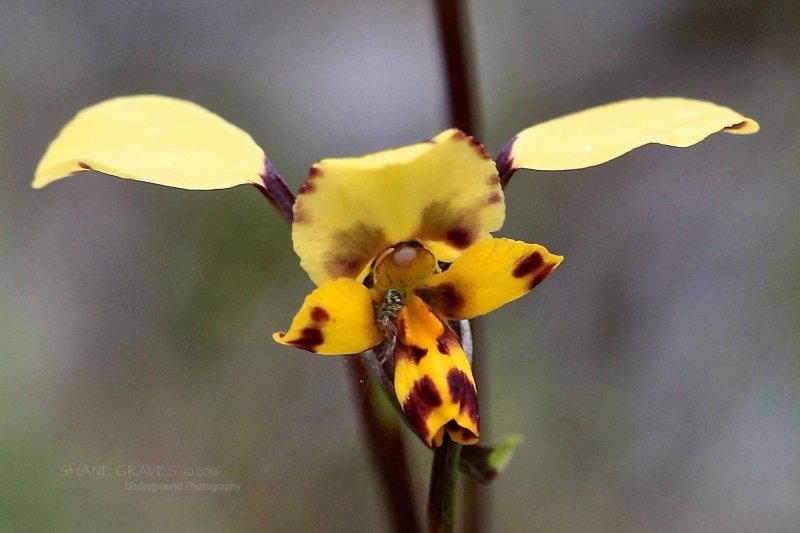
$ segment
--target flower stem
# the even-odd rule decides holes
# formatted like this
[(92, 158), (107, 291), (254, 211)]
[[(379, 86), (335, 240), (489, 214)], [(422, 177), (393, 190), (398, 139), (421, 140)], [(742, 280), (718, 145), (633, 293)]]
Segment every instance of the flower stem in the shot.
[(464, 27), (465, 9), (461, 0), (436, 0), (436, 13), (440, 40), (447, 77), (449, 109), (452, 125), (471, 135), (475, 134), (473, 116), (473, 102), (470, 83), (466, 42), (467, 36)]
[(442, 445), (434, 449), (434, 453), (429, 492), (428, 511), (428, 524), (430, 533), (451, 533), (454, 528), (454, 520), (461, 445), (452, 441), (446, 433)]
[[(475, 479), (469, 476), (464, 476), (462, 484), (465, 514), (464, 519), (465, 533), (481, 533), (485, 529), (488, 518), (488, 512), (490, 508), (488, 488), (479, 484)], [(481, 395), (481, 409), (486, 410), (488, 403), (486, 371), (487, 362), (486, 358), (481, 356), (486, 353), (482, 348), (482, 326), (483, 322), (479, 319), (474, 319), (468, 322), (471, 328), (470, 345), (472, 352), (472, 357), (470, 362), (477, 388)], [(481, 432), (485, 434), (488, 427), (487, 420), (485, 416), (481, 423)]]

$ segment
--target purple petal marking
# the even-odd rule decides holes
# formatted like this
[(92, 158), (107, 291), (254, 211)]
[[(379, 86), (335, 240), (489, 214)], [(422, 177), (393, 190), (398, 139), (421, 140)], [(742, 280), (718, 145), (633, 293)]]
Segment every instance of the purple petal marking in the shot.
[(519, 136), (515, 136), (508, 141), (502, 149), (496, 160), (496, 165), (500, 179), (501, 187), (505, 188), (513, 175), (517, 169), (517, 168), (513, 166), (513, 158), (511, 157), (511, 153), (513, 146)]
[(254, 184), (258, 189), (289, 223), (294, 221), (293, 207), (295, 200), (295, 196), (288, 187), (270, 160), (265, 156), (264, 160), (265, 166), (265, 170), (260, 176), (264, 185)]

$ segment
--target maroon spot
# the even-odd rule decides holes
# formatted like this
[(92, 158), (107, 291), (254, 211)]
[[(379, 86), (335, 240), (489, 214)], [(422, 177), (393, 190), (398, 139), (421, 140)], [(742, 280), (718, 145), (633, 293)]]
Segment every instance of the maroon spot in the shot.
[(502, 199), (502, 195), (498, 192), (494, 192), (488, 197), (487, 202), (488, 205), (499, 203)]
[(432, 410), (442, 405), (442, 400), (432, 379), (428, 376), (424, 376), (422, 379), (415, 381), (412, 389), (402, 405), (403, 411), (411, 424), (415, 427), (422, 438), (427, 440), (429, 435), (426, 421)]
[(478, 153), (481, 158), (486, 159), (490, 159), (489, 155), (486, 151), (484, 147), (479, 141), (463, 132), (463, 131), (458, 130), (453, 134), (452, 139), (457, 140), (467, 140), (471, 147)]
[(311, 166), (309, 170), (308, 177), (306, 181), (300, 188), (298, 192), (300, 194), (305, 194), (314, 192), (315, 188), (313, 181), (317, 178), (322, 175), (321, 169), (315, 166)]
[(354, 256), (349, 256), (337, 255), (339, 256), (334, 256), (330, 263), (335, 267), (335, 272), (340, 276), (354, 278), (359, 274), (362, 268), (361, 265), (361, 258)]
[(295, 204), (294, 211), (293, 223), (303, 224), (308, 222), (308, 218), (305, 211), (298, 209), (297, 204)]
[(294, 346), (311, 352), (315, 352), (317, 347), (323, 344), (324, 340), (321, 330), (315, 327), (302, 328), (300, 336), (296, 339), (291, 340), (286, 342)]
[(311, 309), (311, 317), (312, 321), (317, 322), (327, 322), (330, 318), (329, 313), (322, 307), (317, 306)]
[(486, 151), (484, 146), (479, 141), (472, 137), (468, 137), (470, 145), (472, 146), (481, 158), (489, 160), (490, 158), (489, 154)]
[(468, 429), (460, 426), (458, 424), (455, 420), (452, 420), (447, 423), (445, 427), (449, 433), (453, 436), (457, 436), (463, 441), (468, 441), (477, 438), (478, 436)]
[(477, 425), (478, 423), (478, 407), (476, 390), (466, 374), (462, 371), (456, 368), (452, 368), (447, 375), (447, 380), (452, 402), (459, 404), (459, 413), (466, 411), (471, 420)]
[(424, 348), (411, 344), (406, 344), (407, 326), (406, 321), (401, 318), (397, 324), (397, 342), (395, 363), (402, 358), (408, 359), (414, 362), (414, 364), (419, 364), (419, 361), (427, 354), (428, 350)]
[(448, 331), (444, 333), (444, 334), (436, 339), (437, 347), (438, 351), (442, 354), (449, 355), (450, 353), (450, 348), (451, 338)]
[(397, 328), (398, 342), (404, 343), (406, 338), (407, 332), (408, 327), (403, 315), (401, 315), (397, 322)]
[(492, 173), (487, 180), (489, 185), (494, 186), (498, 185), (501, 181), (500, 177), (498, 173)]
[(544, 261), (542, 255), (537, 251), (535, 251), (523, 259), (517, 264), (511, 274), (516, 278), (521, 278), (529, 275), (540, 268)]
[(405, 415), (410, 424), (414, 427), (423, 440), (427, 440), (428, 436), (428, 430), (425, 422), (430, 412), (429, 410), (423, 410), (409, 399), (407, 399), (403, 404), (402, 408)]
[(420, 224), (414, 235), (419, 240), (425, 240), (444, 241), (461, 249), (466, 248), (474, 242), (480, 230), (480, 211), (486, 207), (486, 197), (492, 192), (488, 190), (485, 196), (476, 196), (473, 203), (467, 206), (457, 207), (453, 205), (448, 201), (438, 201), (428, 204), (423, 210)]
[(93, 168), (88, 164), (82, 161), (80, 161), (79, 163), (78, 161), (78, 166), (83, 169), (88, 170), (93, 170)]
[(456, 248), (460, 249), (464, 249), (470, 246), (473, 242), (473, 238), (467, 229), (460, 227), (455, 227), (446, 232), (445, 239), (447, 242)]
[(552, 271), (556, 266), (551, 264), (533, 278), (529, 287), (529, 290), (531, 290), (541, 283)]
[(356, 278), (361, 271), (378, 252), (387, 246), (386, 240), (380, 228), (376, 228), (362, 222), (358, 222), (347, 228), (331, 233), (329, 239), (332, 245), (325, 253), (323, 263), (328, 274), (333, 278), (343, 277)]
[(408, 346), (410, 355), (414, 358), (417, 363), (426, 355), (428, 351), (427, 348), (423, 348), (415, 345)]
[(460, 310), (464, 304), (464, 298), (454, 286), (445, 283), (434, 287), (419, 289), (414, 292), (432, 307), (436, 309), (447, 317), (455, 317), (459, 315)]
[(428, 353), (428, 349), (413, 345), (409, 345), (404, 343), (398, 338), (395, 355), (395, 364), (402, 359), (406, 359), (411, 361), (415, 364), (419, 364), (420, 360)]

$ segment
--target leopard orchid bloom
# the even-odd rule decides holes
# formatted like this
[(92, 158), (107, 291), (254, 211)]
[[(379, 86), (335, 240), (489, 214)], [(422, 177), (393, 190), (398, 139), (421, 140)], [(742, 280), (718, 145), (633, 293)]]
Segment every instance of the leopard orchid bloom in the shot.
[(285, 214), (293, 214), (292, 239), (301, 264), (317, 287), (306, 299), (287, 332), (275, 333), (276, 341), (320, 354), (353, 354), (396, 338), (393, 358), (394, 388), (401, 408), (427, 446), (441, 445), (445, 431), (458, 443), (474, 444), (479, 438), (477, 395), (470, 366), (458, 338), (447, 323), (485, 314), (527, 293), (557, 267), (562, 258), (537, 245), (490, 236), (503, 225), (505, 213), (503, 187), (517, 169), (566, 170), (598, 165), (651, 142), (678, 147), (693, 145), (715, 132), (754, 133), (759, 125), (730, 109), (707, 102), (677, 98), (636, 99), (606, 105), (552, 120), (522, 131), (505, 145), (495, 165), (479, 143), (458, 130), (448, 130), (425, 142), (356, 158), (327, 159), (313, 165), (291, 212), (290, 193), (260, 147), (246, 133), (196, 104), (163, 96), (147, 95), (112, 99), (85, 109), (69, 122), (47, 150), (36, 171), (33, 187), (39, 188), (64, 177), (90, 169), (124, 178), (188, 189), (220, 189), (242, 184), (255, 184)]
[(308, 297), (287, 332), (276, 333), (275, 341), (325, 355), (354, 354), (371, 348), (397, 333), (393, 359), (394, 390), (404, 413), (427, 445), (440, 445), (446, 430), (457, 443), (474, 444), (479, 436), (477, 397), (474, 380), (466, 355), (447, 321), (472, 318), (489, 312), (527, 293), (547, 276), (562, 260), (541, 246), (507, 239), (493, 239), (489, 233), (500, 228), (505, 216), (504, 197), (496, 167), (479, 143), (458, 130), (450, 129), (423, 143), (354, 158), (324, 160), (314, 165), (294, 205), (293, 243), (303, 267), (318, 286)]

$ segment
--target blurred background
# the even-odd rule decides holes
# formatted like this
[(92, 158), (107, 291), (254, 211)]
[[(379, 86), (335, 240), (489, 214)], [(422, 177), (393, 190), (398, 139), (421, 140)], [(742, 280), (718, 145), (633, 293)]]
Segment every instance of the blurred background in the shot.
[[(422, 140), (449, 126), (433, 7), (426, 1), (161, 2), (0, 0), (0, 531), (383, 531), (386, 515), (360, 430), (343, 358), (319, 358), (272, 343), (271, 332), (286, 327), (311, 285), (293, 253), (287, 227), (252, 187), (193, 193), (87, 173), (34, 192), (29, 186), (37, 160), (63, 124), (86, 105), (120, 94), (160, 93), (197, 101), (252, 134), (294, 189), (302, 183), (310, 163), (325, 157), (356, 155)], [(567, 260), (535, 293), (486, 317), (480, 331), (486, 365), (481, 414), (487, 443), (517, 431), (525, 437), (509, 469), (491, 488), (493, 532), (796, 531), (800, 528), (800, 247), (798, 236), (800, 84), (800, 6), (795, 0), (505, 1), (468, 3), (481, 139), (494, 155), (515, 132), (540, 121), (605, 102), (637, 96), (679, 95), (716, 101), (760, 120), (762, 132), (749, 138), (718, 134), (688, 151), (650, 146), (600, 167), (566, 173), (518, 172), (507, 190), (508, 217), (502, 235), (544, 244)], [(63, 476), (62, 466), (167, 465), (219, 469), (214, 482), (239, 482), (239, 493), (144, 493), (126, 490), (121, 476)], [(426, 494), (430, 454), (420, 443), (408, 438), (421, 504)]]

